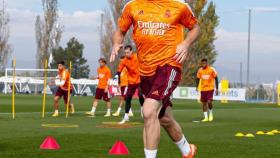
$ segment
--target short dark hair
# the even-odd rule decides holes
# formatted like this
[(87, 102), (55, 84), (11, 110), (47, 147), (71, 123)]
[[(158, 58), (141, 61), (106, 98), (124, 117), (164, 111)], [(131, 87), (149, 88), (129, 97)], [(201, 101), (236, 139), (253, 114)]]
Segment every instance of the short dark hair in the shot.
[(209, 61), (205, 58), (200, 61), (202, 62), (207, 62)]
[(107, 64), (106, 59), (105, 58), (101, 58), (97, 61), (101, 62), (100, 61), (106, 64)]
[(121, 56), (120, 59), (124, 59), (125, 57), (126, 56)]
[(133, 49), (131, 45), (127, 45), (124, 47), (124, 50), (130, 49), (128, 50), (132, 51)]
[(60, 61), (56, 64), (58, 65), (60, 64), (64, 66), (65, 66), (65, 61)]

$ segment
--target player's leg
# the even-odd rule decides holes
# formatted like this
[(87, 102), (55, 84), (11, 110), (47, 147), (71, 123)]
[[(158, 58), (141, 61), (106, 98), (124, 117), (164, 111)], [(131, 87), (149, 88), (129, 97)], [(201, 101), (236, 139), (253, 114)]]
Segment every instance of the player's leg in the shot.
[(143, 110), (144, 126), (144, 141), (145, 147), (144, 151), (145, 151), (146, 158), (156, 158), (158, 146), (160, 138), (160, 123), (159, 121), (158, 114), (161, 108), (161, 105), (159, 101), (154, 99), (148, 98), (146, 98), (143, 106)]
[(107, 111), (105, 115), (103, 116), (106, 117), (110, 117), (111, 115), (111, 111), (112, 105), (110, 100), (110, 96), (109, 92), (104, 92), (103, 95), (103, 99), (106, 103), (107, 107)]
[(121, 90), (121, 94), (120, 99), (119, 106), (117, 110), (113, 115), (114, 116), (119, 116), (123, 106), (125, 103), (125, 97), (127, 90), (127, 88), (129, 87), (125, 86), (120, 88)]
[(209, 120), (211, 123), (214, 119), (213, 112), (213, 102), (212, 104), (213, 101), (214, 91), (209, 91), (208, 96), (208, 101), (207, 102), (209, 110)]
[(95, 97), (93, 101), (93, 103), (91, 111), (87, 112), (86, 113), (86, 114), (91, 116), (95, 116), (96, 109), (98, 105), (99, 100), (102, 99), (102, 94), (103, 96), (102, 89), (97, 88), (96, 90)]
[(171, 107), (169, 106), (168, 105), (164, 111), (161, 111), (161, 113), (163, 113), (161, 118), (160, 119), (160, 123), (161, 125), (165, 130), (168, 134), (169, 136), (172, 140), (177, 146), (181, 152), (182, 155), (187, 158), (190, 157), (194, 156), (196, 149), (195, 145), (189, 144), (182, 131), (182, 129), (180, 125), (178, 123), (173, 116)]
[(59, 102), (60, 98), (64, 95), (63, 94), (62, 90), (59, 86), (55, 94), (54, 99), (54, 110), (55, 110), (52, 116), (54, 117), (58, 117), (59, 115)]
[[(71, 96), (73, 91), (71, 89), (70, 94), (69, 98), (70, 96), (69, 100), (70, 98), (69, 103), (69, 112), (72, 114), (76, 113), (75, 112), (74, 104), (71, 102)], [(67, 107), (68, 99), (68, 91), (65, 91), (63, 94), (64, 104), (65, 102), (65, 106), (67, 109), (66, 105)]]
[(123, 124), (128, 121), (129, 121), (129, 112), (131, 108), (131, 102), (134, 94), (136, 90), (139, 86), (140, 85), (130, 85), (129, 84), (128, 89), (126, 96), (125, 109), (125, 113), (124, 117), (120, 123), (119, 121), (119, 124)]
[(202, 121), (203, 122), (208, 122), (209, 121), (208, 112), (208, 104), (207, 99), (208, 101), (207, 92), (206, 91), (202, 91), (201, 94), (201, 99), (202, 107), (204, 118)]

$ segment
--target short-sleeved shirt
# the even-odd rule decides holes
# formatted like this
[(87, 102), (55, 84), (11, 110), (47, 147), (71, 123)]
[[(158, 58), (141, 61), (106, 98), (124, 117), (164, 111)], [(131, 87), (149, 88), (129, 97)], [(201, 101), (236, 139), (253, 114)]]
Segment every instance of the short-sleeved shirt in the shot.
[(66, 69), (64, 69), (58, 72), (59, 77), (61, 80), (65, 80), (65, 81), (64, 85), (60, 86), (60, 87), (62, 90), (66, 90), (67, 91), (69, 87), (69, 82), (70, 84), (70, 89), (73, 89), (73, 87), (71, 83), (70, 74)]
[(176, 52), (177, 45), (181, 43), (184, 39), (184, 27), (191, 29), (197, 24), (197, 20), (195, 17), (188, 4), (180, 2), (176, 0), (133, 0), (127, 3), (119, 20), (119, 27), (122, 32), (127, 32), (131, 25), (133, 25), (133, 37), (137, 47), (138, 53), (138, 57), (140, 65), (140, 69), (141, 76), (151, 76), (155, 74), (156, 70), (159, 66), (169, 65), (181, 68), (183, 66), (172, 58), (175, 56)]
[(126, 68), (128, 73), (128, 84), (138, 84), (140, 83), (140, 79), (139, 64), (137, 56), (136, 52), (135, 54), (134, 52), (130, 58), (126, 57), (121, 61), (118, 67), (118, 71), (119, 73), (122, 72), (123, 69)]
[(97, 69), (99, 82), (98, 83), (98, 88), (100, 89), (104, 89), (108, 86), (108, 82), (111, 77), (111, 69), (110, 71), (109, 67), (105, 66), (101, 67), (100, 67)]
[(128, 72), (126, 68), (125, 68), (121, 71), (120, 78), (120, 85), (121, 87), (128, 86)]
[(216, 70), (214, 70), (216, 69), (210, 66), (205, 67), (207, 68), (201, 68), (199, 69), (197, 74), (197, 78), (199, 78), (201, 83), (201, 91), (210, 91), (215, 89), (215, 79), (217, 76), (218, 75)]

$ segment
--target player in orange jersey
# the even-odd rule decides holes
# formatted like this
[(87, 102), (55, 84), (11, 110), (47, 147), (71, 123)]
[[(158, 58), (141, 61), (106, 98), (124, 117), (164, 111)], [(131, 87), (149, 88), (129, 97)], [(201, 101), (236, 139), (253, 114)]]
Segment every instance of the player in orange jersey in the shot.
[[(65, 62), (63, 61), (62, 61), (58, 63), (58, 75), (55, 80), (55, 84), (59, 87), (58, 88), (55, 95), (54, 100), (54, 107), (55, 111), (52, 116), (54, 117), (58, 117), (59, 115), (59, 110), (58, 112), (59, 106), (59, 101), (61, 97), (63, 97), (65, 105), (67, 105), (68, 100), (69, 82), (71, 82), (70, 79), (70, 74), (67, 70), (65, 66)], [(70, 110), (73, 115), (75, 113), (74, 104), (70, 103)], [(70, 84), (70, 94), (72, 94), (73, 87), (71, 83)]]
[[(202, 121), (203, 122), (212, 122), (213, 120), (213, 105), (212, 103), (214, 94), (214, 90), (216, 87), (216, 95), (218, 95), (218, 88), (219, 84), (217, 71), (212, 67), (208, 65), (208, 63), (207, 59), (202, 59), (201, 62), (202, 68), (199, 69), (197, 75), (197, 87), (200, 81), (201, 83), (201, 88), (200, 86), (201, 96), (201, 101), (203, 106), (204, 118)], [(209, 112), (209, 116), (208, 114)]]
[(134, 93), (135, 95), (136, 90), (138, 90), (138, 94), (140, 105), (143, 105), (144, 101), (144, 98), (141, 92), (140, 87), (140, 81), (139, 62), (136, 53), (133, 53), (131, 45), (126, 45), (124, 49), (125, 55), (126, 56), (124, 60), (119, 64), (117, 76), (119, 76), (123, 69), (126, 68), (128, 72), (128, 87), (126, 95), (125, 114), (123, 120), (118, 124), (123, 124), (128, 121), (129, 121), (129, 112), (131, 108), (131, 103)]
[(106, 102), (107, 106), (107, 113), (103, 116), (106, 117), (110, 117), (111, 115), (111, 104), (109, 90), (109, 80), (111, 77), (111, 71), (107, 65), (105, 64), (107, 63), (105, 59), (104, 58), (100, 58), (99, 61), (100, 66), (97, 70), (98, 74), (98, 77), (92, 79), (97, 79), (99, 80), (98, 85), (96, 91), (95, 98), (93, 102), (92, 110), (85, 113), (88, 115), (95, 117), (95, 112), (98, 105), (99, 100), (102, 99)]
[[(128, 72), (127, 68), (123, 68), (123, 69), (120, 74), (121, 75), (116, 77), (119, 77), (119, 91), (121, 95), (120, 94), (120, 99), (119, 106), (117, 110), (113, 115), (114, 116), (119, 116), (123, 105), (125, 102), (126, 95), (128, 90), (128, 82), (129, 84), (128, 77)], [(133, 113), (131, 108), (130, 107), (129, 116), (133, 116)], [(120, 58), (120, 62), (122, 62), (125, 58), (125, 56), (123, 56)]]
[[(184, 158), (193, 158), (196, 151), (195, 145), (189, 144), (184, 135), (181, 128), (173, 116), (172, 113), (170, 96), (181, 80), (181, 73), (182, 63), (186, 60), (189, 49), (192, 44), (198, 36), (200, 31), (197, 20), (188, 5), (177, 0), (132, 0), (125, 6), (119, 21), (118, 28), (114, 35), (113, 42), (113, 48), (110, 61), (114, 61), (123, 45), (124, 36), (131, 26), (133, 26), (133, 37), (137, 47), (138, 53), (139, 67), (141, 78), (141, 87), (142, 91), (145, 96), (145, 101), (143, 106), (144, 124), (144, 149), (146, 158), (156, 158), (158, 146), (160, 138), (160, 126), (164, 127), (168, 134), (178, 147)], [(189, 30), (187, 37), (184, 40), (184, 27)]]

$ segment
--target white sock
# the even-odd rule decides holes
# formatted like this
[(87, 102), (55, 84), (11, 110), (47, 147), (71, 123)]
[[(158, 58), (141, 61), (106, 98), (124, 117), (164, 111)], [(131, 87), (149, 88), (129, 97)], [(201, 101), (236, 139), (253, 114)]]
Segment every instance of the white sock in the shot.
[(107, 109), (107, 113), (111, 113), (111, 109)]
[(179, 141), (174, 143), (177, 145), (181, 152), (183, 156), (188, 156), (190, 152), (190, 146), (184, 135), (183, 135), (182, 139)]
[(204, 112), (204, 117), (207, 118), (208, 118), (208, 112)]
[(132, 109), (131, 107), (129, 113), (133, 113), (132, 110)]
[(59, 111), (57, 110), (55, 110), (55, 113), (59, 113)]
[(121, 111), (121, 107), (119, 107), (117, 111), (117, 113), (120, 113)]
[(209, 115), (213, 115), (213, 109), (212, 109), (210, 110), (209, 111)]
[(124, 118), (125, 120), (129, 120), (129, 114), (127, 113), (125, 113)]
[(144, 149), (145, 154), (145, 158), (156, 158), (157, 154), (157, 150), (152, 150)]
[(96, 109), (97, 108), (93, 106), (91, 112), (91, 113), (95, 113)]

